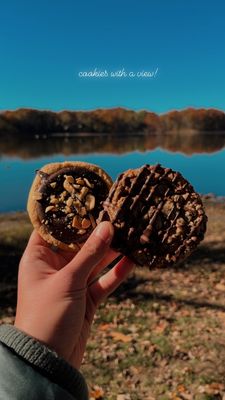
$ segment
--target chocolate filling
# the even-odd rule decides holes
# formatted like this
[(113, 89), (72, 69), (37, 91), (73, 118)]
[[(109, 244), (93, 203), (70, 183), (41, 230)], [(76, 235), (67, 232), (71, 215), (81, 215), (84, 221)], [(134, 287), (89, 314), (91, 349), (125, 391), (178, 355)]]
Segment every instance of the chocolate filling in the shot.
[(41, 184), (39, 189), (40, 199), (37, 200), (38, 204), (38, 215), (42, 224), (45, 224), (50, 234), (55, 238), (67, 244), (85, 241), (96, 225), (96, 220), (102, 208), (102, 205), (108, 194), (109, 189), (106, 183), (98, 174), (93, 171), (80, 166), (73, 167), (65, 167), (52, 174), (48, 175), (42, 171), (37, 171), (41, 179)]

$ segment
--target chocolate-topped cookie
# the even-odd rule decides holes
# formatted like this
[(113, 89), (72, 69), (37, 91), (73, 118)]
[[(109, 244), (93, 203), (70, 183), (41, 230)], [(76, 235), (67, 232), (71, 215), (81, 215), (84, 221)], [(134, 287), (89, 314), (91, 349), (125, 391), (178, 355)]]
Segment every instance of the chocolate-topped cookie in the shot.
[(64, 249), (70, 249), (77, 252), (96, 226), (96, 220), (102, 207), (103, 202), (106, 198), (112, 183), (111, 178), (98, 166), (82, 162), (61, 162), (44, 165), (37, 173), (32, 185), (29, 195), (27, 208), (31, 221), (40, 234), (45, 240), (54, 245)]
[(108, 220), (112, 222), (115, 232), (112, 247), (133, 259), (137, 264), (152, 267), (164, 267), (169, 266), (183, 259), (190, 254), (204, 237), (207, 220), (200, 196), (196, 193), (190, 183), (179, 173), (158, 164), (154, 166), (146, 165), (137, 169), (130, 169), (120, 175), (112, 187), (100, 213), (98, 221)]

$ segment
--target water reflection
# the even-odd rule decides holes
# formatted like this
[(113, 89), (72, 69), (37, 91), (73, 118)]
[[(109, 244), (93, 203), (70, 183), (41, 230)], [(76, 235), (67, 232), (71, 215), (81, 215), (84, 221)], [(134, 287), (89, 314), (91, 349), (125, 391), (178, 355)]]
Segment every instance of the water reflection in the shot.
[(159, 148), (175, 152), (180, 152), (189, 155), (197, 153), (213, 153), (225, 147), (225, 133), (205, 132), (198, 133), (184, 132), (174, 134), (156, 135), (128, 135), (80, 134), (72, 136), (61, 136), (59, 133), (53, 136), (39, 135), (31, 139), (29, 137), (7, 136), (0, 139), (0, 156), (16, 156), (23, 159), (37, 158), (41, 156), (50, 156), (56, 154), (70, 155), (73, 154), (87, 154), (96, 152), (101, 153), (121, 154), (136, 151), (142, 152)]

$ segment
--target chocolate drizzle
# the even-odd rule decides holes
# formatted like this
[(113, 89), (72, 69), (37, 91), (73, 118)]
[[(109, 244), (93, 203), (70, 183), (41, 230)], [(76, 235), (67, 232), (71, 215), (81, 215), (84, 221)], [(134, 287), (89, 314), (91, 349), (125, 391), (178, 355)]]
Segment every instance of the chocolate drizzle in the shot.
[(203, 206), (200, 198), (191, 185), (182, 177), (180, 173), (174, 171), (169, 168), (163, 168), (158, 164), (154, 166), (146, 165), (136, 170), (129, 170), (119, 176), (111, 189), (110, 193), (104, 204), (104, 209), (100, 214), (99, 221), (109, 219), (113, 224), (115, 228), (115, 232), (112, 247), (131, 257), (136, 262), (141, 265), (156, 266), (164, 266), (171, 265), (189, 254), (203, 238), (206, 227), (207, 218), (204, 213)]

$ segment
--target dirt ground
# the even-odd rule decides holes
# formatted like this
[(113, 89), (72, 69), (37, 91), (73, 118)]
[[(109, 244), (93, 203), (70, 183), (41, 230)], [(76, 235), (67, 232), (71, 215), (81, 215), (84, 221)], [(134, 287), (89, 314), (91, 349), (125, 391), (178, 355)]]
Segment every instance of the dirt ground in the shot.
[[(110, 298), (106, 303), (101, 305), (96, 316), (82, 368), (89, 385), (91, 399), (124, 400), (164, 400), (171, 399), (202, 400), (225, 399), (225, 204), (207, 200), (205, 204), (209, 220), (206, 238), (195, 253), (184, 263), (171, 269), (150, 271), (144, 268), (137, 268), (125, 283)], [(0, 323), (13, 322), (16, 300), (16, 279), (18, 262), (30, 232), (31, 228), (25, 213), (17, 214), (0, 215)]]

